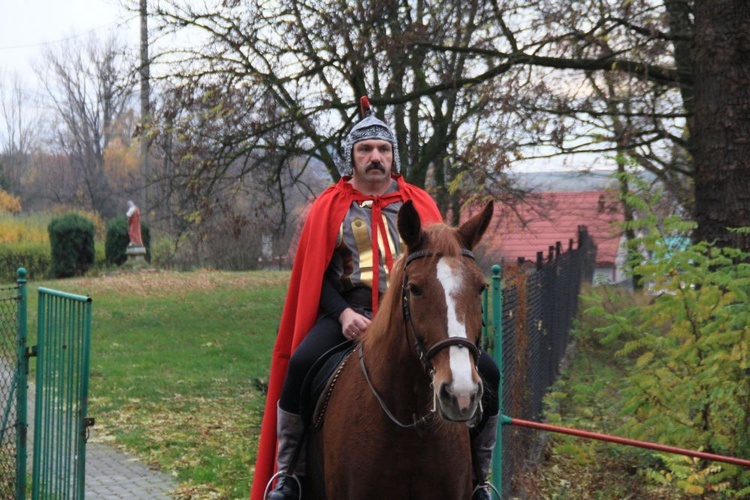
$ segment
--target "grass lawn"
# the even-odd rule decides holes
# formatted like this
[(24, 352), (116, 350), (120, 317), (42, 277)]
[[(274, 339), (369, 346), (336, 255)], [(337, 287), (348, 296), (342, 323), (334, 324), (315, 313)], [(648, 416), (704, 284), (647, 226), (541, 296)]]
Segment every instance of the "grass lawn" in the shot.
[(135, 453), (147, 463), (175, 475), (180, 484), (177, 498), (247, 498), (251, 481), (270, 359), (289, 276), (287, 272), (251, 272), (235, 273), (203, 270), (189, 273), (158, 272), (126, 273), (100, 277), (29, 283), (29, 333), (35, 336), (37, 287), (41, 286), (93, 297), (93, 334), (91, 356), (90, 415), (96, 419), (92, 440), (111, 444)]

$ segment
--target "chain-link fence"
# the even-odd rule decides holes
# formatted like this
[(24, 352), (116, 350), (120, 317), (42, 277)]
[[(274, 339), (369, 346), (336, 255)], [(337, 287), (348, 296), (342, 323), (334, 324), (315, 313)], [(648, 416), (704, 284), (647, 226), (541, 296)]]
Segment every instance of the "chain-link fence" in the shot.
[[(584, 227), (580, 227), (577, 246), (574, 250), (572, 239), (566, 252), (560, 244), (538, 253), (536, 262), (520, 261), (516, 264), (503, 266), (502, 311), (503, 413), (513, 418), (533, 420), (540, 418), (543, 408), (543, 398), (558, 376), (560, 363), (567, 347), (571, 328), (577, 309), (582, 282), (591, 280), (595, 268), (596, 247)], [(502, 430), (502, 481), (503, 497), (508, 499), (514, 489), (520, 489), (532, 450), (538, 445), (534, 431), (506, 425)]]
[(19, 299), (18, 287), (0, 288), (0, 498), (7, 499), (15, 498), (16, 494), (17, 466), (17, 395), (18, 385), (17, 354), (18, 350), (17, 341), (17, 334)]

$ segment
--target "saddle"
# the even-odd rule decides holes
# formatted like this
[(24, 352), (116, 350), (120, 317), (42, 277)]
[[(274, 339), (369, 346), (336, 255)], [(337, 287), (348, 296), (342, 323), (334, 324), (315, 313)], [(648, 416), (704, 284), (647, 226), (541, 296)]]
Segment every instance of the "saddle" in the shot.
[(308, 429), (318, 429), (322, 423), (330, 393), (338, 378), (338, 374), (356, 345), (353, 340), (347, 340), (326, 352), (315, 362), (305, 377), (300, 394), (300, 414), (305, 424)]

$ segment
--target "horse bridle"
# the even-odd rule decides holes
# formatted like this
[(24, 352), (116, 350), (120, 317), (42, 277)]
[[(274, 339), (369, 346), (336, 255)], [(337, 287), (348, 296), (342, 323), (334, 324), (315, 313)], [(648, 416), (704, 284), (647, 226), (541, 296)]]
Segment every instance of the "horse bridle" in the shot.
[[(429, 373), (431, 385), (434, 372), (431, 360), (439, 351), (451, 346), (462, 348), (468, 348), (475, 362), (480, 355), (480, 351), (476, 344), (465, 338), (457, 337), (450, 337), (440, 341), (427, 350), (417, 334), (411, 315), (408, 293), (408, 275), (406, 271), (407, 266), (414, 260), (435, 254), (428, 250), (420, 250), (408, 255), (404, 264), (404, 276), (402, 286), (402, 306), (404, 318), (404, 330), (408, 340), (409, 325), (411, 326), (412, 336), (414, 341), (416, 353), (424, 368)], [(402, 422), (388, 409), (387, 405), (372, 383), (364, 361), (363, 343), (358, 345), (360, 364), (363, 374), (370, 389), (384, 412), (394, 424), (403, 429), (417, 428), (433, 420), (437, 411), (436, 396), (433, 396), (433, 407), (430, 412), (418, 419), (413, 414), (413, 422), (408, 424)], [(470, 250), (462, 249), (461, 254), (474, 260), (474, 255)]]
[[(475, 362), (480, 355), (480, 351), (477, 344), (465, 338), (459, 337), (450, 337), (440, 341), (426, 350), (424, 344), (420, 338), (415, 325), (413, 322), (410, 308), (408, 274), (406, 270), (409, 264), (415, 260), (434, 255), (430, 250), (422, 250), (411, 253), (407, 257), (404, 266), (404, 274), (402, 286), (402, 305), (404, 320), (404, 332), (408, 339), (408, 331), (411, 330), (416, 353), (426, 371), (431, 372), (434, 370), (431, 362), (432, 358), (440, 351), (448, 347), (455, 346), (461, 348), (468, 348)], [(475, 258), (472, 252), (466, 249), (461, 249), (461, 254), (474, 260)]]

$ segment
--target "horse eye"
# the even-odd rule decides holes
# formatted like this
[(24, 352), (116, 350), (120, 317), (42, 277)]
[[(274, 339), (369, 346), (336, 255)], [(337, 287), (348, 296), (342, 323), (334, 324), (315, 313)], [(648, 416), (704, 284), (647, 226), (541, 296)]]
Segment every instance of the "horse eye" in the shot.
[(421, 288), (412, 284), (409, 285), (409, 290), (412, 296), (419, 297), (423, 296), (423, 292)]

